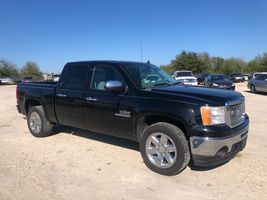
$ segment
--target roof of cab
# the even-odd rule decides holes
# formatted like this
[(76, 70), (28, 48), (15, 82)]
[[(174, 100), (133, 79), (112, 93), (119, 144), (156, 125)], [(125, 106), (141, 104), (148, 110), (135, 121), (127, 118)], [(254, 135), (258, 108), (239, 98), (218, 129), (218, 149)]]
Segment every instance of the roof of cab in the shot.
[(151, 64), (149, 63), (143, 62), (131, 61), (127, 61), (111, 60), (90, 60), (88, 61), (81, 61), (69, 62), (66, 64), (85, 64), (100, 63), (115, 64), (119, 65), (128, 64)]

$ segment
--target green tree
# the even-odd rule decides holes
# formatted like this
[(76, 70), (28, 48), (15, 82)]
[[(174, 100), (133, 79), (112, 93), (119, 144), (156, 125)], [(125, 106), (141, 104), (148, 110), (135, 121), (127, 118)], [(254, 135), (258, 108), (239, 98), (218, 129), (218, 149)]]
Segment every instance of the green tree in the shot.
[(245, 67), (245, 71), (251, 73), (256, 72), (267, 71), (267, 53), (263, 53), (262, 55), (259, 55), (254, 58), (254, 59), (249, 62), (248, 63), (246, 69)]
[(225, 60), (223, 64), (221, 69), (220, 70), (221, 72), (228, 75), (229, 74), (237, 72), (242, 73), (243, 73), (247, 65), (247, 63), (243, 60), (239, 58), (234, 58), (235, 57)]
[(167, 65), (161, 65), (160, 68), (166, 72), (171, 75), (173, 75), (173, 74), (175, 70), (175, 68), (171, 66)]
[(261, 66), (261, 71), (267, 71), (267, 53), (263, 53), (263, 56), (262, 54), (260, 62)]
[(27, 61), (29, 62), (26, 62), (24, 66), (22, 67), (21, 71), (21, 75), (24, 76), (39, 77), (43, 76), (42, 75), (42, 74), (38, 65), (37, 64), (37, 63), (31, 61)]
[(259, 60), (254, 59), (250, 61), (244, 71), (249, 73), (258, 72), (256, 71), (261, 71), (262, 67), (262, 66)]
[(18, 70), (15, 64), (7, 60), (2, 59), (1, 61), (0, 59), (0, 77), (8, 77), (17, 78), (19, 75)]
[(199, 59), (203, 62), (204, 65), (203, 70), (206, 71), (211, 71), (213, 70), (213, 66), (212, 57), (210, 57), (210, 55), (206, 52), (202, 52), (204, 53), (199, 53), (198, 55)]
[(209, 70), (210, 73), (214, 72), (217, 73), (221, 73), (223, 71), (223, 67), (225, 60), (223, 58), (219, 57), (212, 57), (211, 60), (211, 66)]
[(193, 72), (194, 73), (198, 73), (206, 70), (207, 68), (207, 67), (204, 62), (204, 61), (201, 60), (198, 54), (194, 52), (190, 52), (182, 51), (182, 53), (176, 56), (176, 57), (173, 61), (172, 59), (171, 63), (167, 66), (175, 70), (189, 70)]

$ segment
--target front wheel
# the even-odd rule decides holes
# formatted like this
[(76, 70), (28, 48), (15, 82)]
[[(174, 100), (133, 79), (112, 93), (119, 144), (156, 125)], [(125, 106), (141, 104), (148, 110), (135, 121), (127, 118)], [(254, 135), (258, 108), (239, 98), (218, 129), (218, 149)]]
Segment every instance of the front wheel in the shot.
[(254, 85), (250, 85), (252, 86), (250, 88), (252, 93), (256, 93), (256, 89)]
[(184, 133), (177, 127), (168, 123), (160, 122), (150, 126), (145, 130), (141, 136), (140, 141), (140, 151), (146, 166), (155, 172), (165, 175), (173, 175), (177, 174), (183, 170), (188, 164), (190, 160), (190, 154), (188, 142), (185, 137)]

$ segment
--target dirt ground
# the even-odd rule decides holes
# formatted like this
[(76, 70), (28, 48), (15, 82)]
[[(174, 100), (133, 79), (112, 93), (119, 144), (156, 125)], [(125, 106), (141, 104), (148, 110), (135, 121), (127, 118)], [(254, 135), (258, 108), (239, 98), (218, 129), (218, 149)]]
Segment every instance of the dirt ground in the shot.
[(192, 169), (188, 167), (179, 175), (168, 177), (157, 174), (151, 171), (144, 165), (136, 143), (129, 141), (64, 127), (58, 127), (55, 134), (46, 138), (34, 138), (28, 130), (26, 120), (16, 111), (15, 86), (0, 86), (0, 200), (17, 200), (69, 199), (73, 200), (88, 199), (122, 199), (126, 200), (137, 199), (151, 199), (155, 200), (170, 199), (206, 199), (267, 199), (267, 95), (259, 94), (252, 94), (247, 92), (246, 83), (237, 84), (237, 88), (246, 98), (246, 109), (251, 121), (247, 147), (232, 160), (224, 165), (210, 170)]

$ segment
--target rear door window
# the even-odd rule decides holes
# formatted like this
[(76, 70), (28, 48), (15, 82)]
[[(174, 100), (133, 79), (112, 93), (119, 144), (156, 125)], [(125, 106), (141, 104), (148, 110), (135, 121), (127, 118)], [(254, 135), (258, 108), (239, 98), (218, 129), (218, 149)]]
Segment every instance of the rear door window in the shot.
[(60, 85), (62, 89), (81, 90), (83, 89), (86, 79), (88, 71), (88, 65), (68, 65), (66, 71), (63, 75), (63, 79), (60, 84)]

